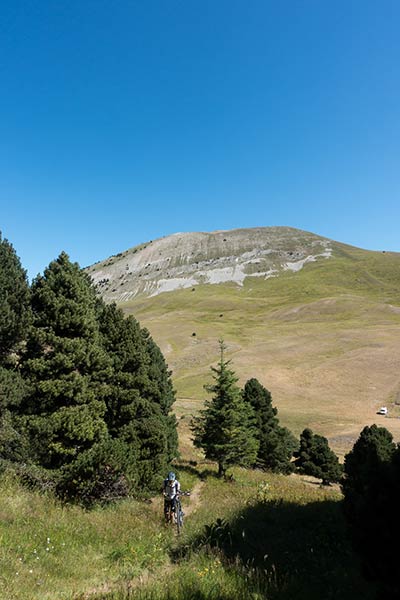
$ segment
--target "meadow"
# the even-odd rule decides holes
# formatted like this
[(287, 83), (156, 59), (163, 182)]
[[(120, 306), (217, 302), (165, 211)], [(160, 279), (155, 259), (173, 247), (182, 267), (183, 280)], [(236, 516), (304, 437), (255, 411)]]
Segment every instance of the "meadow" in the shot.
[[(370, 252), (335, 243), (334, 257), (308, 264), (299, 272), (285, 272), (272, 279), (248, 278), (241, 287), (234, 284), (202, 285), (149, 298), (142, 297), (120, 305), (126, 313), (133, 313), (143, 326), (147, 327), (163, 352), (172, 371), (177, 394), (176, 410), (179, 415), (195, 414), (208, 396), (202, 387), (210, 381), (210, 366), (218, 361), (218, 338), (223, 338), (228, 348), (227, 354), (242, 386), (250, 377), (256, 377), (271, 393), (282, 424), (290, 428), (297, 437), (306, 426), (327, 437), (331, 446), (341, 458), (350, 450), (362, 428), (375, 422), (388, 428), (400, 442), (400, 291), (399, 255), (394, 253)], [(388, 419), (375, 414), (383, 404), (389, 407)]]
[(127, 500), (117, 505), (88, 512), (76, 507), (63, 507), (52, 500), (23, 489), (9, 479), (2, 480), (0, 497), (1, 531), (0, 563), (1, 567), (0, 593), (2, 598), (23, 600), (74, 599), (177, 598), (254, 598), (368, 598), (368, 587), (359, 574), (356, 561), (347, 542), (340, 507), (340, 493), (333, 489), (321, 489), (315, 481), (234, 469), (234, 481), (229, 483), (218, 480), (211, 465), (200, 465), (195, 469), (183, 463), (177, 467), (182, 484), (193, 489), (202, 481), (199, 498), (184, 500), (187, 515), (184, 533), (178, 538), (175, 531), (164, 526), (161, 517), (161, 503), (158, 498), (149, 503)]
[(186, 423), (182, 420), (181, 451), (191, 458), (181, 458), (174, 467), (184, 489), (192, 491), (191, 497), (184, 497), (185, 524), (183, 532), (179, 537), (174, 528), (163, 524), (161, 495), (143, 500), (128, 499), (109, 506), (85, 510), (77, 506), (63, 505), (51, 497), (21, 487), (11, 474), (3, 473), (0, 485), (0, 597), (10, 600), (123, 600), (130, 598), (145, 600), (231, 600), (235, 599), (308, 600), (335, 599), (372, 600), (374, 591), (362, 578), (357, 560), (348, 542), (341, 509), (341, 493), (338, 486), (323, 487), (311, 477), (294, 475), (286, 476), (237, 468), (230, 471), (231, 481), (217, 479), (215, 465), (204, 461), (185, 433)]

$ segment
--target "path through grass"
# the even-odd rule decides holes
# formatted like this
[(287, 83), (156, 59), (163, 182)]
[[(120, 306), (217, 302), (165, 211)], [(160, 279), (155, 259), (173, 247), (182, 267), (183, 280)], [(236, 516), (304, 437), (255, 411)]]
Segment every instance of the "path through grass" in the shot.
[(0, 597), (9, 600), (125, 600), (132, 597), (141, 600), (247, 599), (268, 598), (272, 600), (307, 599), (369, 600), (372, 593), (361, 578), (356, 561), (346, 540), (340, 506), (341, 496), (337, 489), (323, 489), (296, 476), (289, 477), (239, 469), (233, 470), (234, 480), (228, 483), (218, 479), (213, 465), (205, 463), (195, 464), (192, 460), (175, 466), (183, 488), (194, 490), (193, 497), (183, 499), (186, 518), (184, 533), (178, 538), (173, 529), (162, 524), (162, 497), (156, 498), (150, 503), (128, 500), (109, 508), (85, 511), (77, 507), (63, 507), (53, 500), (22, 489), (11, 479), (3, 479), (0, 486), (0, 569)]

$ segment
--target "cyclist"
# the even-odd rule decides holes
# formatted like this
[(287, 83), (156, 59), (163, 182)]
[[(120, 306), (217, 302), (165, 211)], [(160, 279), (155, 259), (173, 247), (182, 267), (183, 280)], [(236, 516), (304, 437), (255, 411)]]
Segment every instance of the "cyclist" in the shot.
[(169, 472), (167, 477), (163, 483), (164, 507), (164, 514), (166, 522), (170, 521), (169, 520), (169, 516), (170, 510), (175, 513), (176, 507), (176, 499), (179, 494), (180, 490), (180, 484), (176, 477), (174, 472)]

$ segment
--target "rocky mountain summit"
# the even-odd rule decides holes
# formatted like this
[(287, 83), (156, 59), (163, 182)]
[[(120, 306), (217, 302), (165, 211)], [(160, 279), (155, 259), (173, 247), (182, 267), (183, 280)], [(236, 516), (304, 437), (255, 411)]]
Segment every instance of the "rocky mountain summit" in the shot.
[(232, 282), (240, 286), (247, 277), (260, 277), (265, 279), (278, 276), (284, 270), (298, 271), (308, 262), (330, 258), (332, 251), (332, 241), (314, 234), (287, 227), (261, 227), (224, 231), (185, 233), (178, 233), (142, 244), (95, 264), (87, 269), (102, 296), (108, 301), (125, 302), (139, 295), (152, 296), (179, 289), (193, 287), (200, 284), (215, 284)]

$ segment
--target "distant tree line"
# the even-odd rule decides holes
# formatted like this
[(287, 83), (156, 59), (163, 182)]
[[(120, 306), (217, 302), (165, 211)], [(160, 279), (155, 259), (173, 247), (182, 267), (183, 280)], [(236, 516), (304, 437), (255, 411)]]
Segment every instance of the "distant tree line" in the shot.
[(178, 452), (176, 422), (171, 410), (175, 398), (170, 373), (160, 350), (146, 330), (132, 316), (126, 317), (114, 304), (106, 305), (97, 295), (88, 275), (63, 252), (29, 286), (25, 272), (11, 244), (0, 236), (0, 460), (2, 466), (12, 465), (23, 480), (53, 490), (63, 499), (75, 499), (87, 504), (159, 488), (161, 475)]

